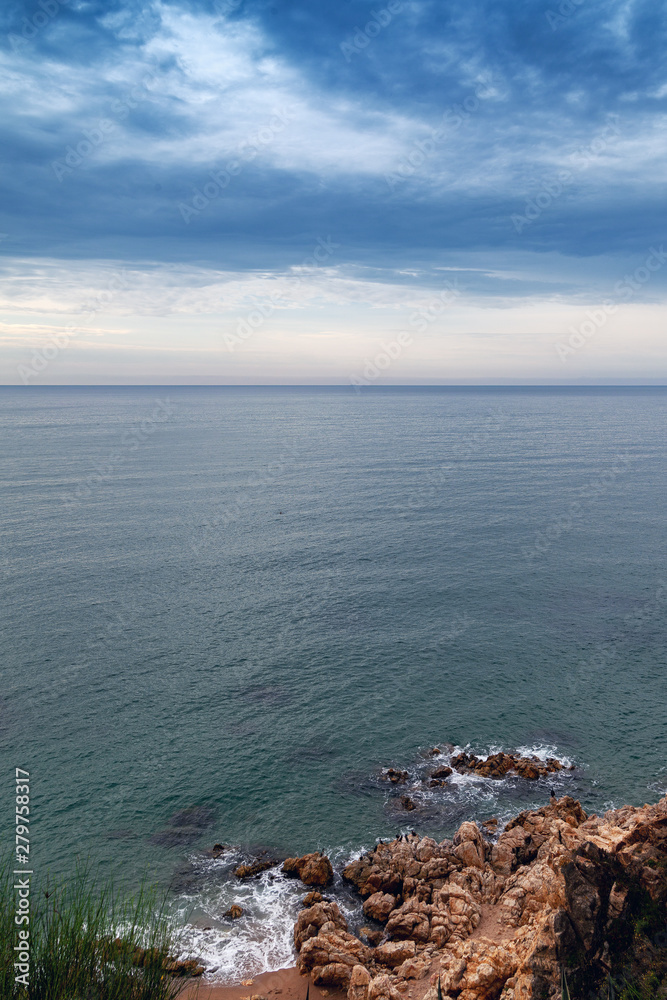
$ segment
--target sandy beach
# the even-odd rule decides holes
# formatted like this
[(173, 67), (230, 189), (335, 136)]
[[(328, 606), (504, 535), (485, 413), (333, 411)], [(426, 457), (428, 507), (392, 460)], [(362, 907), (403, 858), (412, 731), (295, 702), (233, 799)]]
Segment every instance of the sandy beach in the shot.
[(309, 986), (311, 1000), (346, 1000), (346, 991), (316, 987), (309, 978), (300, 975), (296, 966), (259, 975), (238, 985), (225, 986), (217, 985), (211, 986), (204, 982), (194, 983), (186, 989), (183, 995), (188, 1000), (239, 1000), (250, 1000), (254, 997), (259, 997), (263, 1000), (305, 1000), (306, 992)]

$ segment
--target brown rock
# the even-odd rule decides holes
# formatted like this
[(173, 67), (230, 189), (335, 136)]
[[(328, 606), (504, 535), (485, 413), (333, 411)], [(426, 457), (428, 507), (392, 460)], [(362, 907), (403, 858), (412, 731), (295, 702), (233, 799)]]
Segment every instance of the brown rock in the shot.
[(377, 946), (381, 941), (383, 937), (383, 932), (379, 930), (375, 930), (364, 925), (360, 930), (360, 935), (364, 937), (368, 941), (371, 946)]
[(436, 779), (440, 779), (449, 777), (453, 772), (453, 768), (446, 766), (441, 766), (435, 770), (431, 773), (430, 777)]
[(467, 866), (484, 869), (485, 859), (485, 842), (479, 829), (475, 823), (469, 822), (464, 822), (456, 833), (453, 843), (456, 856)]
[(431, 906), (415, 898), (411, 898), (401, 906), (392, 912), (386, 924), (386, 933), (389, 938), (396, 939), (412, 939), (416, 941), (427, 942), (430, 933), (429, 920), (432, 910)]
[(198, 977), (204, 974), (204, 968), (198, 964), (196, 960), (191, 959), (189, 960), (173, 960), (165, 964), (164, 968), (173, 978), (192, 977)]
[(303, 899), (301, 904), (305, 907), (309, 907), (318, 902), (322, 902), (323, 898), (320, 892), (314, 891), (310, 891)]
[(414, 958), (416, 951), (416, 943), (412, 940), (400, 940), (387, 942), (378, 946), (375, 950), (374, 955), (375, 961), (387, 966), (394, 967), (398, 966), (408, 959)]
[(403, 783), (408, 780), (410, 774), (406, 771), (401, 771), (390, 768), (382, 772), (381, 777), (384, 780), (389, 780), (392, 784)]
[(368, 989), (371, 979), (370, 973), (363, 965), (355, 965), (352, 970), (347, 994), (348, 1000), (367, 1000), (368, 994)]
[(400, 801), (403, 806), (407, 811), (413, 811), (416, 807), (414, 802), (408, 795), (400, 796)]
[(289, 877), (298, 877), (305, 885), (322, 886), (330, 884), (333, 880), (333, 871), (329, 858), (319, 853), (310, 853), (300, 858), (290, 858), (285, 861), (282, 867), (282, 872)]
[(225, 917), (235, 920), (240, 918), (243, 914), (243, 909), (238, 905), (234, 903), (224, 914)]
[(368, 987), (368, 1000), (402, 1000), (402, 996), (393, 984), (390, 976), (386, 974), (381, 974), (373, 978)]
[(365, 915), (382, 923), (386, 922), (391, 912), (396, 907), (396, 897), (388, 893), (376, 892), (366, 899), (363, 905), (363, 910)]
[(396, 970), (396, 975), (403, 979), (407, 980), (411, 979), (418, 980), (422, 979), (428, 974), (431, 963), (431, 955), (420, 955), (413, 958), (406, 959)]
[(277, 862), (268, 860), (266, 861), (260, 861), (250, 864), (243, 864), (236, 868), (233, 873), (238, 879), (246, 879), (255, 877), (264, 871), (276, 866)]
[(310, 938), (317, 936), (320, 930), (326, 923), (347, 932), (347, 923), (336, 903), (332, 902), (320, 902), (307, 909), (300, 911), (294, 930), (294, 939), (295, 945), (298, 951), (304, 942)]

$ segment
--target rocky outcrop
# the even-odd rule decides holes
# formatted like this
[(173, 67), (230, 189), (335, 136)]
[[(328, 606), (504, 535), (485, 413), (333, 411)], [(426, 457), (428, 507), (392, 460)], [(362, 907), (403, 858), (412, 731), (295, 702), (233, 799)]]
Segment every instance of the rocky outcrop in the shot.
[(356, 964), (367, 966), (371, 963), (371, 950), (347, 930), (347, 924), (336, 903), (322, 902), (300, 912), (294, 932), (295, 945), (299, 953), (298, 966), (301, 973), (310, 973), (315, 984), (347, 989), (350, 984), (352, 971)]
[(399, 1000), (409, 981), (431, 977), (425, 1000), (437, 1000), (438, 978), (445, 1000), (518, 1000), (556, 1000), (560, 995), (560, 969), (566, 966), (572, 995), (587, 995), (608, 973), (616, 974), (632, 961), (637, 942), (658, 919), (662, 933), (667, 899), (667, 797), (655, 805), (610, 811), (602, 817), (587, 816), (579, 803), (567, 796), (542, 808), (521, 813), (497, 835), (494, 823), (482, 830), (474, 823), (463, 823), (451, 842), (412, 835), (383, 844), (347, 865), (342, 876), (362, 897), (364, 914), (382, 930), (362, 929), (367, 945), (351, 933), (336, 903), (318, 902), (301, 912), (294, 933), (301, 971), (310, 973), (316, 982), (348, 989), (348, 1000)]
[(512, 770), (527, 780), (533, 780), (564, 769), (564, 765), (555, 758), (549, 758), (545, 761), (530, 757), (522, 757), (518, 754), (501, 752), (492, 754), (485, 758), (479, 758), (473, 754), (462, 752), (451, 758), (451, 766), (461, 773), (468, 773), (472, 772), (481, 776), (497, 779), (502, 778)]
[(305, 885), (314, 886), (327, 886), (333, 881), (333, 870), (329, 858), (317, 852), (306, 855), (300, 858), (287, 858), (283, 864), (281, 872), (290, 877), (298, 877)]

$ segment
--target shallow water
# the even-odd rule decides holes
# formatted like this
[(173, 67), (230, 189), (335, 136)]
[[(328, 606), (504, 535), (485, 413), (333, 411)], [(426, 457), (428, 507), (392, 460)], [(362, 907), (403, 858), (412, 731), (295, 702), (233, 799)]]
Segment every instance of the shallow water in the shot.
[[(259, 844), (286, 855), (321, 848), (341, 858), (403, 828), (444, 836), (465, 818), (508, 814), (548, 799), (550, 783), (454, 781), (424, 797), (417, 811), (406, 814), (378, 773), (385, 764), (416, 769), (421, 751), (443, 740), (482, 751), (523, 748), (568, 758), (578, 767), (557, 780), (595, 812), (612, 803), (654, 801), (667, 787), (665, 764), (665, 443), (666, 389), (372, 389), (359, 395), (343, 388), (4, 388), (0, 389), (3, 448), (3, 677), (0, 707), (3, 770), (30, 768), (33, 785), (32, 853), (37, 870), (68, 871), (77, 853), (131, 879), (148, 868), (209, 924), (248, 890), (208, 872), (201, 850), (217, 841), (246, 848)], [(252, 892), (253, 934), (298, 903), (296, 890), (265, 877)], [(177, 884), (184, 872), (205, 873), (194, 893)], [(211, 943), (224, 973), (226, 949)]]

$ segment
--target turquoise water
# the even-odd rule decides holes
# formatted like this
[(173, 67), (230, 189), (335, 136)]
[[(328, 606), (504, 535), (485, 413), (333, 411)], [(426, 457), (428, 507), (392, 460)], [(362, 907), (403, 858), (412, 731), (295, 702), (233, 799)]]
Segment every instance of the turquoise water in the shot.
[[(1, 578), (3, 615), (0, 733), (8, 804), (14, 766), (30, 769), (33, 786), (32, 850), (35, 868), (68, 871), (78, 853), (92, 858), (101, 870), (133, 876), (149, 867), (210, 918), (235, 892), (198, 852), (216, 841), (292, 854), (322, 847), (340, 858), (380, 837), (413, 827), (442, 836), (467, 817), (487, 818), (546, 800), (551, 783), (469, 782), (419, 795), (419, 809), (406, 815), (377, 770), (385, 765), (415, 768), (421, 751), (442, 740), (483, 751), (524, 747), (577, 764), (556, 782), (597, 812), (612, 803), (655, 801), (665, 789), (665, 608), (666, 389), (448, 389), (240, 388), (206, 387), (4, 388), (0, 392), (3, 449)], [(263, 882), (257, 920), (278, 919), (281, 887)]]

